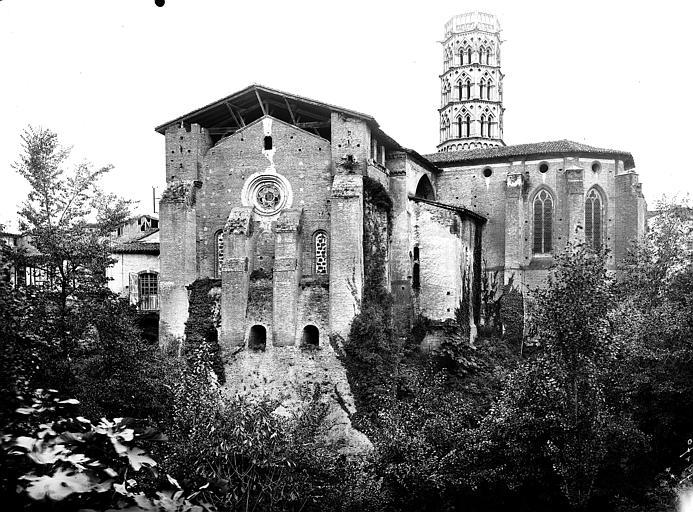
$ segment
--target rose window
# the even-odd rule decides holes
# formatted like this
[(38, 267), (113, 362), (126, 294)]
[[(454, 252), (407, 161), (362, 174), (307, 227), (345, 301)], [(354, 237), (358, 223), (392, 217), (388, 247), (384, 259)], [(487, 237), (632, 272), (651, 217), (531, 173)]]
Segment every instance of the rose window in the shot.
[(241, 194), (242, 204), (245, 206), (252, 206), (257, 214), (268, 216), (278, 214), (283, 208), (290, 208), (293, 200), (292, 193), (288, 180), (279, 174), (257, 173), (248, 178), (245, 183)]
[(272, 183), (268, 184), (264, 184), (259, 187), (256, 196), (256, 200), (259, 207), (264, 210), (274, 211), (281, 200), (281, 194), (277, 186)]

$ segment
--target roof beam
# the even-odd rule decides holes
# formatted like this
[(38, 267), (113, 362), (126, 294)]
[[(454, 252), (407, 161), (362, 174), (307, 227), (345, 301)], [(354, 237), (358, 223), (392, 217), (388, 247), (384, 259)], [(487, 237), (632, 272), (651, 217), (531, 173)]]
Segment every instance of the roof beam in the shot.
[(296, 125), (297, 123), (294, 114), (288, 101), (286, 97), (283, 97), (285, 103), (293, 124)]
[(297, 127), (304, 129), (322, 128), (331, 126), (330, 125), (330, 121), (319, 121), (315, 122), (312, 122), (294, 123)]
[(234, 121), (238, 127), (242, 126), (241, 122), (240, 122), (231, 106), (228, 102), (225, 102), (225, 104), (231, 115)]
[(264, 106), (258, 91), (256, 87), (255, 89), (255, 94), (261, 109), (264, 117), (267, 113)]
[(235, 111), (237, 115), (240, 122), (239, 126), (245, 127), (245, 122), (242, 116), (241, 109), (240, 109), (234, 105), (229, 102), (225, 102), (233, 114), (235, 108)]

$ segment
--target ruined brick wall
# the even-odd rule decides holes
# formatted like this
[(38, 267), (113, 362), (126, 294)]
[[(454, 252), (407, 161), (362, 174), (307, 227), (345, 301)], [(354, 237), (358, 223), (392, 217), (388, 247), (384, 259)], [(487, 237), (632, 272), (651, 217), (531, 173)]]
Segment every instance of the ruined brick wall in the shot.
[(329, 318), (330, 330), (343, 338), (347, 336), (354, 316), (359, 312), (364, 276), (363, 245), (363, 218), (364, 214), (363, 195), (363, 176), (356, 174), (337, 174), (334, 178), (331, 202), (331, 223), (329, 280), (330, 284), (330, 303)]
[[(331, 158), (329, 141), (275, 119), (267, 123), (268, 118), (263, 118), (217, 143), (204, 158), (202, 175), (203, 185), (199, 195), (198, 220), (198, 235), (199, 239), (198, 256), (200, 276), (214, 276), (215, 233), (223, 229), (231, 209), (242, 205), (241, 194), (246, 180), (252, 175), (259, 172), (276, 172), (285, 177), (290, 184), (292, 196), (291, 208), (303, 210), (302, 246), (303, 250), (303, 275), (313, 274), (313, 234), (319, 230), (330, 231), (328, 201), (331, 189)], [(271, 271), (274, 254), (274, 235), (271, 224), (255, 218), (254, 232), (258, 243), (254, 268), (262, 268), (266, 271)], [(264, 140), (267, 131), (272, 138), (272, 152), (264, 151)]]
[(385, 187), (378, 181), (368, 178), (364, 178), (363, 233), (364, 274), (368, 275), (372, 272), (379, 273), (372, 276), (379, 280), (386, 289), (390, 290), (390, 217), (392, 209), (392, 201)]
[(418, 250), (420, 273), (420, 286), (413, 289), (416, 313), (432, 320), (440, 321), (455, 318), (455, 310), (463, 299), (463, 289), (465, 280), (469, 288), (473, 278), (474, 226), (471, 221), (462, 220), (456, 212), (423, 203), (412, 203), (412, 223), (413, 241)]
[(212, 141), (208, 131), (196, 124), (184, 126), (173, 126), (168, 128), (165, 133), (166, 159), (166, 177), (167, 183), (173, 180), (200, 180), (201, 163), (204, 156), (212, 145)]
[(303, 330), (310, 325), (317, 327), (319, 332), (319, 345), (324, 346), (329, 344), (329, 283), (326, 277), (307, 278), (301, 279), (298, 298), (297, 309), (296, 334), (298, 339), (302, 338)]
[(641, 185), (638, 181), (638, 175), (634, 173), (626, 173), (616, 177), (616, 198), (617, 208), (615, 214), (615, 242), (614, 252), (616, 260), (621, 260), (625, 257), (632, 242), (641, 238), (645, 231), (645, 218), (647, 210), (647, 206), (642, 193)]
[(159, 281), (160, 323), (159, 330), (160, 336), (159, 343), (166, 350), (171, 344), (183, 339), (184, 327), (188, 309), (188, 297), (187, 286), (197, 278), (196, 244), (196, 196), (200, 184), (196, 181), (182, 180), (175, 179), (169, 182), (160, 202), (160, 262), (161, 268)]

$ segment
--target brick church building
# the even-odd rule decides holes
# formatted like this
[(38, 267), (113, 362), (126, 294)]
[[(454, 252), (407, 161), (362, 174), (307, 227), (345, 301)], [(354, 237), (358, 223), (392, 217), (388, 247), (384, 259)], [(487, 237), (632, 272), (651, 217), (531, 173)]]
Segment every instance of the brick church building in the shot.
[[(369, 259), (377, 253), (384, 259), (385, 277), (401, 322), (411, 322), (418, 314), (439, 322), (453, 317), (461, 301), (468, 303), (470, 330), (473, 334), (479, 323), (479, 290), (482, 272), (498, 271), (501, 280), (525, 289), (542, 283), (556, 253), (575, 238), (597, 249), (609, 248), (609, 264), (613, 269), (631, 242), (644, 232), (646, 207), (631, 153), (563, 140), (507, 146), (503, 140), (503, 81), (499, 22), (493, 15), (473, 12), (453, 17), (445, 26), (441, 82), (440, 141), (437, 153), (422, 155), (399, 144), (369, 115), (256, 84), (156, 127), (166, 140), (166, 189), (160, 202), (160, 339), (163, 344), (182, 338), (188, 314), (188, 286), (199, 278), (217, 279), (219, 341), (226, 358), (246, 346), (246, 368), (265, 368), (268, 373), (290, 375), (305, 346), (316, 346), (330, 352), (329, 335), (346, 335), (360, 304)], [(388, 194), (387, 209), (373, 201), (375, 188)], [(334, 365), (325, 353), (315, 368), (326, 371)]]

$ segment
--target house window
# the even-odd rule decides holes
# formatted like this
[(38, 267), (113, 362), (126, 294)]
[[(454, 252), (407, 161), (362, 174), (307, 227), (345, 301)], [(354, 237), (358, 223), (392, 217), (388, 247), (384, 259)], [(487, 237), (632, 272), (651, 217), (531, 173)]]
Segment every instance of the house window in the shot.
[(600, 251), (602, 247), (602, 199), (600, 194), (593, 188), (587, 195), (585, 206), (585, 234), (587, 245), (596, 251)]
[(328, 273), (327, 248), (328, 242), (326, 232), (320, 231), (315, 234), (314, 239), (315, 272), (315, 274), (324, 275)]
[(553, 200), (550, 194), (545, 190), (541, 190), (535, 197), (533, 202), (534, 218), (533, 252), (536, 254), (547, 254), (552, 252), (552, 230), (553, 208)]
[(224, 243), (223, 230), (219, 230), (215, 235), (214, 271), (215, 278), (221, 278), (221, 271), (224, 259)]
[(151, 272), (139, 273), (138, 286), (138, 292), (139, 296), (138, 309), (142, 311), (154, 311), (159, 309), (158, 300), (158, 274)]
[(29, 266), (25, 268), (25, 279), (24, 281), (27, 286), (34, 286), (42, 288), (47, 288), (51, 285), (48, 273), (43, 269)]

